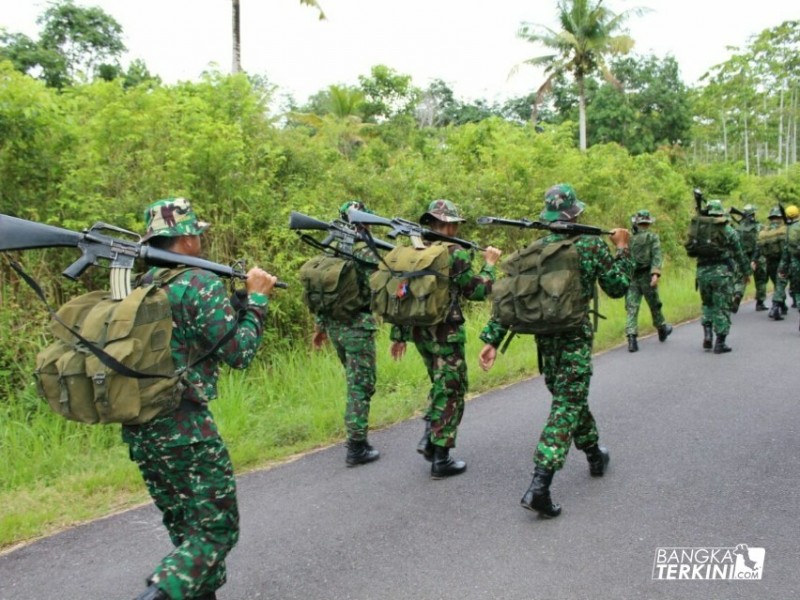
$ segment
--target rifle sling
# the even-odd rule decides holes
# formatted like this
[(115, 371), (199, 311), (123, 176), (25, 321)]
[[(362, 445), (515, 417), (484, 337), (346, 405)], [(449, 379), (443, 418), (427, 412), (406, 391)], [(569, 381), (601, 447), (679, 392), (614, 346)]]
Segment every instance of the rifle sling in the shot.
[(167, 379), (173, 378), (203, 362), (211, 356), (234, 336), (238, 328), (238, 324), (223, 335), (208, 352), (193, 362), (177, 374), (159, 374), (145, 373), (132, 369), (121, 363), (98, 346), (84, 337), (65, 323), (47, 301), (43, 291), (37, 282), (25, 272), (15, 260), (9, 260), (11, 266), (28, 284), (42, 301), (52, 318), (73, 334), (79, 341), (107, 367), (124, 376), (136, 379), (158, 378)]

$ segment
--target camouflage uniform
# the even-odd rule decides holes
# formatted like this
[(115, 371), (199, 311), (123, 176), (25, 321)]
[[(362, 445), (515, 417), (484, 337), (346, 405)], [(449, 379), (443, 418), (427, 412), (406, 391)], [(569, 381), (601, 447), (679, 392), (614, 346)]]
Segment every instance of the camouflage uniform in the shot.
[(476, 275), (472, 267), (472, 253), (457, 244), (449, 244), (451, 289), (455, 302), (447, 319), (441, 324), (429, 327), (392, 327), (390, 336), (392, 341), (406, 342), (412, 340), (426, 367), (431, 384), (425, 418), (430, 421), (430, 439), (434, 445), (449, 448), (456, 447), (457, 429), (463, 416), (465, 395), (468, 390), (468, 376), (465, 355), (466, 332), (459, 300), (462, 296), (469, 300), (484, 300), (490, 293), (497, 273), (494, 266), (484, 265)]
[[(721, 337), (723, 346), (725, 337), (729, 333), (731, 325), (730, 315), (733, 297), (734, 277), (747, 277), (752, 273), (751, 266), (742, 249), (737, 232), (728, 224), (724, 224), (725, 247), (716, 258), (697, 258), (696, 283), (701, 296), (702, 308), (701, 325)], [(708, 204), (710, 208), (708, 214), (720, 216), (725, 215), (719, 200), (711, 200)], [(704, 341), (704, 347), (711, 347)]]
[[(650, 310), (654, 327), (661, 330), (666, 323), (657, 287), (650, 286), (653, 274), (660, 277), (663, 260), (659, 235), (646, 229), (640, 229), (635, 227), (630, 243), (630, 252), (633, 260), (635, 269), (625, 298), (626, 318), (625, 332), (627, 336), (636, 336), (638, 332), (638, 315), (642, 297), (644, 297)], [(650, 218), (649, 211), (646, 217)]]
[(794, 304), (800, 306), (800, 253), (792, 248), (788, 241), (793, 234), (796, 235), (797, 230), (800, 229), (800, 222), (793, 222), (787, 228), (787, 241), (784, 245), (778, 267), (778, 280), (773, 297), (773, 303), (779, 303), (786, 307), (786, 285), (790, 287)]
[(253, 359), (261, 342), (268, 300), (264, 294), (251, 294), (239, 321), (220, 278), (206, 271), (191, 269), (177, 276), (165, 288), (172, 307), (173, 321), (172, 354), (176, 365), (188, 365), (208, 351), (233, 327), (237, 333), (210, 357), (186, 372), (186, 384), (179, 408), (173, 413), (158, 417), (142, 425), (122, 427), (122, 440), (129, 445), (130, 457), (138, 465), (149, 492), (159, 510), (175, 548), (155, 569), (149, 580), (173, 600), (209, 595), (226, 582), (225, 557), (237, 542), (239, 534), (239, 520), (234, 473), (229, 455), (207, 403), (216, 397), (219, 366), (223, 362), (234, 368), (246, 368)]
[[(362, 310), (345, 323), (327, 316), (316, 315), (316, 329), (327, 334), (345, 370), (347, 389), (346, 405), (344, 416), (348, 439), (352, 441), (363, 441), (367, 440), (370, 402), (375, 391), (376, 379), (376, 353), (375, 338), (378, 327), (369, 307), (369, 296), (367, 292)], [(360, 287), (365, 290), (369, 290), (369, 276), (377, 267), (377, 259), (372, 251), (359, 241), (352, 251), (356, 259), (355, 264)]]
[[(766, 296), (765, 285), (762, 290), (763, 295), (759, 296), (759, 292), (758, 283), (759, 279), (758, 268), (758, 244), (757, 246), (758, 235), (761, 229), (761, 224), (755, 221), (755, 208), (751, 205), (746, 205), (743, 210), (745, 216), (739, 223), (736, 228), (745, 258), (749, 264), (756, 263), (757, 267), (754, 277), (756, 288), (756, 300), (763, 302)], [(746, 286), (744, 277), (740, 276), (735, 279), (734, 286), (734, 303), (736, 309), (744, 294)]]
[(757, 264), (754, 274), (756, 289), (756, 299), (763, 304), (766, 298), (767, 290), (767, 284), (771, 280), (774, 288), (778, 287), (778, 266), (780, 262), (780, 256), (782, 252), (784, 241), (780, 241), (780, 249), (778, 253), (774, 255), (766, 256), (765, 251), (767, 248), (764, 242), (765, 236), (774, 231), (784, 229), (784, 225), (782, 221), (780, 213), (776, 206), (774, 215), (771, 210), (768, 226), (760, 231), (758, 244), (756, 264)]
[[(588, 316), (579, 332), (566, 334), (536, 336), (536, 342), (546, 386), (552, 395), (550, 414), (535, 451), (534, 463), (550, 471), (562, 469), (573, 439), (577, 449), (584, 450), (598, 444), (598, 431), (588, 405), (588, 396), (592, 370), (592, 352), (593, 330)], [(614, 258), (605, 241), (595, 236), (580, 236), (575, 244), (580, 258), (583, 295), (588, 305), (592, 297), (596, 280), (606, 294), (613, 298), (623, 298), (629, 286), (634, 266), (629, 251), (618, 251)], [(496, 347), (500, 346), (507, 332), (498, 322), (490, 320), (480, 335), (481, 340)], [(565, 234), (552, 234), (543, 239), (547, 242), (554, 242), (566, 238)]]

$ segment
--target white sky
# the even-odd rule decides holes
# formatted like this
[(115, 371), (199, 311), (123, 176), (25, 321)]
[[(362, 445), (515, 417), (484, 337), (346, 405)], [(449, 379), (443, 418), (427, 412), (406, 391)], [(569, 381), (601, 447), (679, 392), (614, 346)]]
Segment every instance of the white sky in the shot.
[[(332, 84), (357, 85), (359, 75), (368, 75), (372, 66), (382, 63), (402, 74), (411, 75), (414, 85), (425, 88), (433, 79), (443, 79), (460, 99), (500, 100), (525, 94), (541, 84), (541, 73), (525, 65), (509, 79), (510, 70), (525, 59), (543, 54), (544, 50), (515, 37), (521, 22), (526, 21), (556, 28), (556, 0), (318, 0), (328, 18), (320, 22), (317, 10), (300, 4), (299, 0), (241, 0), (242, 26), (242, 61), (245, 71), (264, 75), (285, 94), (292, 94), (301, 104), (310, 95)], [(708, 68), (729, 58), (728, 46), (745, 46), (749, 37), (784, 21), (800, 19), (800, 4), (795, 0), (759, 0), (755, 2), (732, 2), (728, 0), (606, 0), (606, 5), (618, 13), (634, 7), (649, 7), (652, 12), (628, 21), (629, 32), (636, 41), (635, 53), (675, 56), (685, 82), (691, 86)], [(195, 79), (212, 64), (225, 73), (232, 67), (231, 0), (74, 0), (80, 6), (99, 6), (123, 26), (123, 40), (129, 49), (125, 62), (138, 57), (167, 83)], [(46, 10), (47, 0), (0, 0), (0, 27), (36, 38), (40, 29), (34, 20)]]

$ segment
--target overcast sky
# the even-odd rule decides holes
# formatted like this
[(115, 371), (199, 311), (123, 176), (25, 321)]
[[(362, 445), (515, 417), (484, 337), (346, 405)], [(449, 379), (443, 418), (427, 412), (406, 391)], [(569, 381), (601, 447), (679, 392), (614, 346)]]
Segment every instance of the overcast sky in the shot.
[[(318, 0), (328, 18), (320, 22), (317, 11), (294, 0), (240, 0), (242, 19), (242, 64), (245, 71), (264, 75), (285, 94), (292, 94), (298, 102), (331, 84), (357, 85), (359, 75), (368, 75), (372, 66), (383, 63), (400, 73), (411, 75), (415, 86), (425, 87), (434, 79), (444, 79), (461, 99), (501, 100), (525, 94), (539, 86), (542, 74), (524, 65), (509, 79), (510, 70), (527, 58), (544, 54), (544, 49), (518, 39), (515, 34), (523, 20), (556, 28), (556, 0)], [(728, 46), (744, 46), (750, 36), (788, 20), (800, 18), (800, 3), (796, 0), (760, 0), (753, 2), (733, 2), (722, 0), (607, 0), (606, 5), (618, 13), (634, 7), (647, 7), (652, 11), (641, 17), (632, 17), (627, 24), (639, 54), (673, 55), (678, 61), (684, 81), (691, 85), (712, 66), (729, 58)], [(129, 51), (124, 62), (138, 57), (167, 83), (195, 79), (210, 66), (229, 73), (232, 61), (231, 22), (231, 0), (74, 0), (80, 6), (99, 6), (123, 26), (123, 39)], [(0, 0), (0, 27), (38, 37), (39, 27), (34, 21), (47, 7), (46, 0)]]

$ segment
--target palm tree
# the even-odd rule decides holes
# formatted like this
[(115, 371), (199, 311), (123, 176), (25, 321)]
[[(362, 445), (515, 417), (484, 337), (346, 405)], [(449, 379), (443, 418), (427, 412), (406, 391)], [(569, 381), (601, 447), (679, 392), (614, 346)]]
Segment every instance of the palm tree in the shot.
[[(240, 0), (232, 0), (232, 22), (233, 44), (233, 52), (232, 73), (235, 74), (241, 71), (241, 43), (240, 20)], [(316, 0), (300, 0), (301, 4), (316, 8), (319, 12), (319, 20), (325, 19), (324, 13)]]
[(522, 23), (517, 36), (533, 43), (539, 43), (555, 52), (525, 60), (523, 64), (544, 68), (547, 78), (537, 91), (532, 113), (532, 121), (535, 126), (538, 106), (558, 76), (567, 73), (572, 74), (578, 87), (579, 111), (580, 149), (586, 150), (585, 78), (599, 70), (607, 80), (618, 85), (606, 64), (605, 57), (629, 53), (635, 41), (621, 30), (630, 14), (641, 15), (648, 9), (635, 8), (616, 14), (603, 6), (603, 0), (597, 0), (596, 5), (589, 0), (559, 0), (558, 13), (561, 30), (557, 31), (542, 25)]

